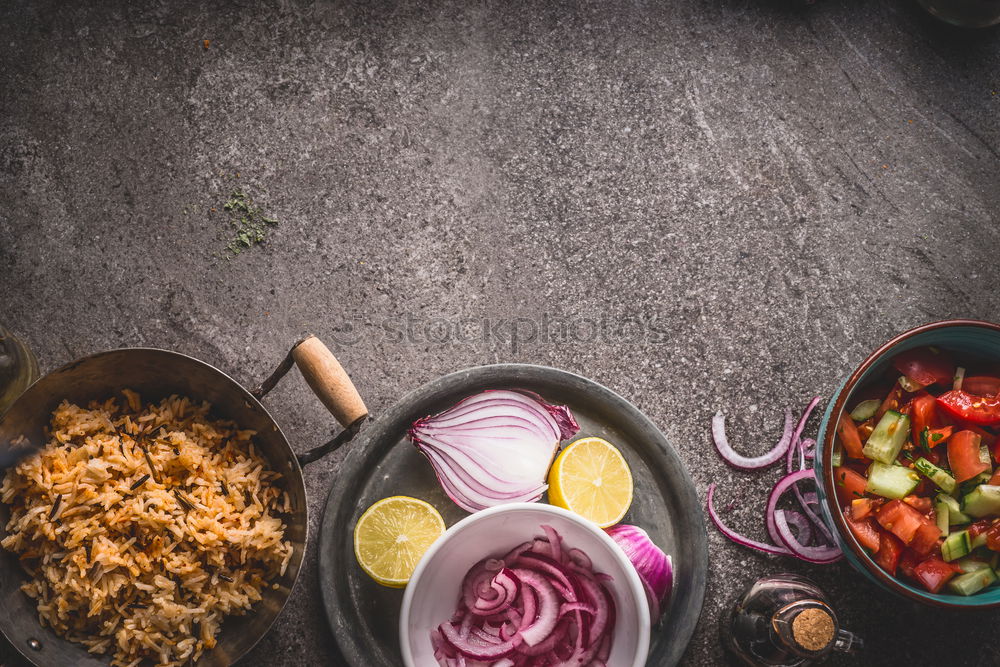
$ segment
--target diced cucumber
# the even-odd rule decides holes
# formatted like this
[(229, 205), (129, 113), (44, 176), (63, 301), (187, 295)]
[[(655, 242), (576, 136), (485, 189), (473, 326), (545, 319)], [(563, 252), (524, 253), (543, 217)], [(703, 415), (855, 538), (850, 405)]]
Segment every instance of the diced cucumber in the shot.
[(1000, 486), (981, 484), (974, 489), (963, 498), (962, 505), (962, 511), (972, 517), (981, 518), (992, 514), (1000, 515)]
[(868, 478), (865, 491), (884, 497), (892, 499), (900, 499), (910, 494), (915, 488), (919, 482), (919, 476), (914, 470), (898, 465), (889, 465), (874, 461), (868, 471)]
[(966, 495), (979, 486), (988, 482), (991, 477), (991, 473), (984, 472), (959, 484), (959, 495), (963, 496)]
[(917, 392), (925, 386), (918, 383), (904, 375), (899, 378), (898, 382), (903, 389), (907, 392), (912, 393)]
[(948, 505), (935, 501), (934, 505), (936, 520), (936, 525), (943, 534), (947, 534), (950, 526), (949, 519), (950, 511)]
[(957, 576), (948, 583), (949, 589), (958, 594), (968, 596), (976, 593), (991, 585), (997, 581), (997, 576), (992, 568), (986, 567)]
[(953, 390), (961, 390), (964, 380), (966, 369), (960, 366), (956, 368), (955, 374), (953, 378)]
[[(948, 516), (949, 525), (958, 525), (971, 522), (971, 518), (961, 511), (961, 507), (959, 501), (953, 497), (943, 493), (939, 493), (935, 500), (935, 510), (941, 512), (938, 508), (943, 506), (947, 510)], [(949, 531), (945, 530), (943, 532), (947, 533)]]
[(898, 412), (888, 410), (879, 422), (863, 447), (863, 454), (870, 459), (886, 464), (892, 464), (897, 457), (910, 432), (910, 421), (909, 417)]
[(844, 457), (843, 448), (838, 442), (834, 444), (833, 450), (831, 456), (831, 461), (833, 466), (836, 467), (843, 465), (843, 459)]
[(962, 569), (963, 573), (967, 573), (991, 567), (990, 563), (982, 560), (974, 556), (968, 556), (960, 559), (955, 563)]
[(922, 457), (913, 462), (916, 470), (930, 479), (946, 493), (953, 493), (957, 485), (955, 479), (945, 471)]
[(972, 551), (971, 541), (967, 530), (962, 530), (950, 534), (944, 541), (941, 548), (943, 560), (949, 562), (968, 555)]
[(881, 404), (880, 400), (874, 399), (863, 401), (851, 411), (850, 415), (853, 420), (857, 422), (862, 422), (874, 416)]

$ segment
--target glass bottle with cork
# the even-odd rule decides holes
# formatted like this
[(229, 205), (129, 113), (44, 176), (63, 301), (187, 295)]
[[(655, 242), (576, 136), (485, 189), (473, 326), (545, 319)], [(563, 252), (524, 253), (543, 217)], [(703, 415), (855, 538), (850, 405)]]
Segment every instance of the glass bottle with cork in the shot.
[(758, 666), (795, 667), (815, 664), (831, 652), (856, 652), (864, 645), (859, 637), (840, 627), (837, 617), (824, 592), (810, 580), (795, 574), (784, 573), (760, 579), (753, 584), (737, 599), (731, 613), (721, 621), (724, 646), (747, 665)]

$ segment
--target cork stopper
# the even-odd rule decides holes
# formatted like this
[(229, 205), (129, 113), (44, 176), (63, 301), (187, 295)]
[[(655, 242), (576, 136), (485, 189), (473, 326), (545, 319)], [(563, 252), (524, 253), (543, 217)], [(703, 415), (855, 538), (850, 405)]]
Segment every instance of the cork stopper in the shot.
[(816, 607), (812, 607), (801, 611), (795, 616), (791, 624), (791, 631), (792, 639), (805, 650), (812, 652), (819, 652), (826, 648), (833, 641), (835, 634), (835, 624), (833, 619), (826, 610)]

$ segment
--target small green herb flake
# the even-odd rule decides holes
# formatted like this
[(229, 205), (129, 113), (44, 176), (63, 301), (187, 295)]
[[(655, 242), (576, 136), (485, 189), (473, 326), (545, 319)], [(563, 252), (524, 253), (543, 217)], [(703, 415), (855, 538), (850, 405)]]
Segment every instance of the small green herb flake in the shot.
[(233, 235), (226, 245), (226, 249), (230, 256), (236, 256), (258, 244), (265, 242), (267, 235), (268, 227), (279, 224), (276, 219), (265, 216), (262, 209), (245, 193), (240, 190), (235, 190), (222, 208), (232, 215), (230, 223), (234, 229)]
[(934, 433), (931, 437), (932, 441), (936, 442), (942, 439), (943, 435), (944, 434), (938, 433)]

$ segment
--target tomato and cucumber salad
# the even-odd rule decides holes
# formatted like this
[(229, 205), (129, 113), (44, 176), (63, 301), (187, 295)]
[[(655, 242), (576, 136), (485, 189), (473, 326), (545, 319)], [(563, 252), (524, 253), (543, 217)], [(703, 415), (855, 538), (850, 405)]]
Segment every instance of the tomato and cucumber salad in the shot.
[(896, 355), (883, 381), (865, 388), (837, 421), (832, 470), (839, 503), (846, 523), (856, 540), (889, 575), (903, 577), (931, 592), (973, 595), (997, 583), (1000, 572), (1000, 407), (1000, 373), (986, 364), (957, 364), (949, 351), (925, 346)]

